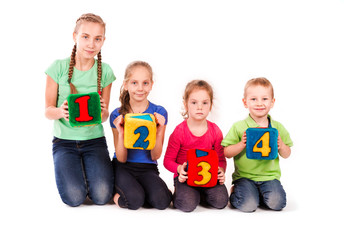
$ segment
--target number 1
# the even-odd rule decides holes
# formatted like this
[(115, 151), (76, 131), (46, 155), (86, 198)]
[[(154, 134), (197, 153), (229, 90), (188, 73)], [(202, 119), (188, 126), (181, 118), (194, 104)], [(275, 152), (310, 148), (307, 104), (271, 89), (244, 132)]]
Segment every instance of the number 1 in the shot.
[(75, 118), (76, 121), (81, 122), (85, 122), (90, 121), (94, 118), (91, 116), (89, 116), (88, 107), (88, 101), (90, 98), (90, 96), (86, 95), (87, 96), (83, 96), (76, 99), (75, 102), (79, 104), (79, 117)]

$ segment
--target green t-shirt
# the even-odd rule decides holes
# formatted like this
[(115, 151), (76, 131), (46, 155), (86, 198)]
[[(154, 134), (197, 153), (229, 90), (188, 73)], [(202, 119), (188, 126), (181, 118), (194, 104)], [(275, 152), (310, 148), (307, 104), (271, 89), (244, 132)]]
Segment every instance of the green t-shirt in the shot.
[[(246, 148), (239, 154), (234, 157), (234, 164), (235, 168), (234, 172), (232, 176), (233, 181), (242, 178), (247, 178), (254, 181), (267, 181), (276, 179), (279, 180), (281, 175), (281, 172), (279, 164), (279, 156), (273, 160), (254, 160), (246, 158)], [(221, 143), (224, 147), (236, 144), (241, 141), (243, 134), (247, 128), (253, 128), (260, 127), (249, 115), (245, 120), (239, 121), (233, 124), (233, 125)], [(275, 121), (269, 116), (272, 127), (277, 129), (282, 140), (289, 147), (293, 146), (293, 143), (288, 132), (281, 123)]]
[[(98, 124), (93, 126), (83, 127), (71, 127), (68, 121), (63, 118), (54, 121), (53, 133), (55, 137), (62, 139), (75, 140), (86, 140), (98, 138), (104, 136), (104, 132), (102, 124)], [(57, 60), (44, 72), (48, 75), (58, 84), (58, 92), (57, 107), (60, 107), (67, 98), (70, 93), (70, 87), (68, 81), (68, 74), (70, 58), (68, 58), (61, 60)], [(97, 59), (92, 68), (87, 71), (81, 71), (74, 68), (73, 76), (71, 81), (74, 85), (79, 93), (84, 93), (97, 92)], [(116, 78), (110, 66), (106, 63), (102, 63), (102, 72), (101, 87), (104, 88), (113, 82)]]

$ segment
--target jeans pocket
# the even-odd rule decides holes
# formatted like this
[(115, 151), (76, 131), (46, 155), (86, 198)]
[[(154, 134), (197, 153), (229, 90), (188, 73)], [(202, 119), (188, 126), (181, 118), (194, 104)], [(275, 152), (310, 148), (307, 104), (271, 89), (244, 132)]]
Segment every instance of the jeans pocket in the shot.
[(62, 140), (56, 137), (54, 137), (52, 141), (53, 144), (57, 143), (61, 141)]

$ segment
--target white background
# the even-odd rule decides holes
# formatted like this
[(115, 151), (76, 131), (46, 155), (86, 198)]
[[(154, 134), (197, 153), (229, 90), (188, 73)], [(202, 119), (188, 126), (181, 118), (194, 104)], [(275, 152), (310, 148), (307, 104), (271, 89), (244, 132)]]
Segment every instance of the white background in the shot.
[[(358, 240), (359, 192), (358, 162), (359, 126), (359, 99), (358, 94), (360, 46), (360, 10), (355, 1), (180, 1), (64, 1), (10, 1), (0, 3), (1, 89), (1, 133), (0, 199), (1, 239), (22, 239), (30, 237), (53, 239), (117, 239), (130, 238), (204, 239), (265, 238), (269, 239), (308, 238), (313, 239), (329, 237)], [(233, 123), (246, 117), (247, 113), (241, 102), (244, 85), (250, 78), (264, 76), (274, 84), (276, 103), (270, 114), (287, 128), (294, 142), (290, 159), (281, 159), (282, 181), (288, 196), (288, 206), (281, 212), (261, 210), (248, 214), (229, 208), (217, 210), (200, 207), (190, 214), (172, 208), (162, 211), (141, 208), (138, 212), (118, 208), (114, 205), (98, 206), (86, 205), (73, 209), (62, 203), (56, 189), (51, 151), (52, 123), (44, 117), (45, 70), (54, 60), (69, 57), (73, 46), (72, 33), (77, 18), (88, 11), (101, 16), (107, 24), (105, 43), (102, 50), (103, 61), (110, 64), (117, 78), (113, 85), (110, 106), (110, 111), (119, 106), (118, 97), (126, 65), (135, 59), (150, 62), (155, 74), (155, 84), (149, 98), (152, 102), (162, 105), (168, 110), (169, 118), (164, 149), (165, 153), (168, 138), (175, 126), (181, 122), (182, 96), (186, 82), (195, 79), (205, 79), (211, 83), (215, 91), (215, 104), (209, 120), (216, 122), (225, 135)], [(161, 176), (172, 190), (172, 174), (162, 167), (163, 154), (158, 164)], [(108, 121), (104, 123), (110, 154), (115, 150)], [(228, 159), (227, 188), (231, 188), (232, 159)]]

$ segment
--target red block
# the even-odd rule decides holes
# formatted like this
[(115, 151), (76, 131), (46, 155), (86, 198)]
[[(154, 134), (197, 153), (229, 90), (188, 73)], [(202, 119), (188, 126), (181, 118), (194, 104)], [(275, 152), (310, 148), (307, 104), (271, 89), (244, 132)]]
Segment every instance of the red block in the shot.
[(188, 159), (187, 170), (188, 176), (187, 183), (189, 186), (202, 187), (212, 187), (217, 184), (219, 159), (215, 150), (195, 149), (190, 149), (187, 153), (187, 161)]

